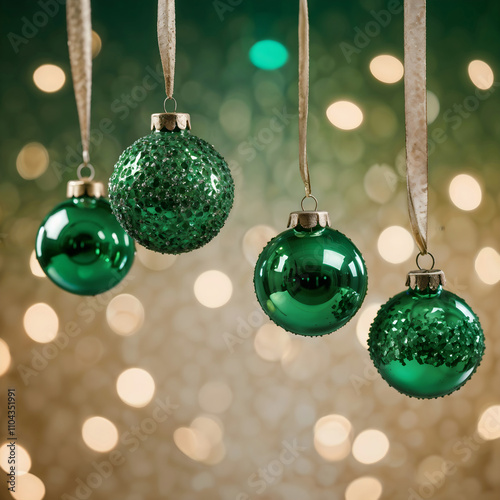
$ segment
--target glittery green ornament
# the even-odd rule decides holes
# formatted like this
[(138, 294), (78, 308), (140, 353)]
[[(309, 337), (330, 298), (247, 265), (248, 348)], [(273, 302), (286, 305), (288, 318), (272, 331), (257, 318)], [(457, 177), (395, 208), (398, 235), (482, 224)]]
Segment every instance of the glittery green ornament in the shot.
[(367, 289), (367, 273), (363, 259), (359, 251), (351, 241), (341, 233), (329, 227), (328, 214), (324, 212), (305, 211), (291, 213), (289, 225), (291, 228), (283, 232), (269, 242), (258, 258), (254, 273), (255, 291), (259, 302), (265, 312), (276, 324), (293, 333), (308, 336), (318, 336), (330, 333), (344, 326), (358, 311), (365, 297)]
[(178, 113), (152, 114), (152, 133), (138, 140), (123, 152), (118, 161), (109, 182), (109, 196), (112, 209), (118, 221), (129, 235), (143, 246), (156, 252), (174, 254), (192, 251), (205, 245), (217, 235), (223, 226), (232, 207), (234, 195), (234, 184), (228, 165), (220, 154), (207, 142), (189, 133), (189, 115)]
[(117, 222), (111, 211), (109, 203), (101, 196), (104, 188), (101, 183), (83, 181), (71, 181), (68, 186), (69, 199), (58, 205), (46, 216), (38, 231), (36, 241), (36, 257), (46, 275), (59, 287), (69, 292), (80, 295), (94, 295), (105, 292), (118, 284), (127, 274), (133, 262), (135, 252), (134, 243)]
[(447, 395), (460, 388), (472, 375), (479, 365), (485, 349), (483, 332), (477, 316), (463, 299), (444, 289), (444, 274), (438, 270), (432, 271), (420, 270), (409, 272), (407, 284), (409, 289), (391, 298), (379, 311), (370, 329), (368, 342), (370, 355), (375, 366), (387, 383), (403, 394), (419, 398), (434, 398)]

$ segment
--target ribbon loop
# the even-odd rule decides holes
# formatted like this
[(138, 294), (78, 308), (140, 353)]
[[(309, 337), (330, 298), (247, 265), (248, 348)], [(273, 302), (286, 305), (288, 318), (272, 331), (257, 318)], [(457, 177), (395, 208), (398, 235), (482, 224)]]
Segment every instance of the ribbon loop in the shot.
[(404, 77), (405, 99), (406, 145), (406, 161), (408, 206), (411, 229), (417, 245), (422, 255), (427, 254), (428, 224), (428, 160), (427, 125), (426, 68), (426, 0), (405, 0), (404, 5)]
[(157, 26), (158, 42), (165, 82), (165, 87), (167, 98), (172, 99), (174, 88), (175, 64), (176, 40), (175, 9), (175, 0), (158, 0), (158, 15)]

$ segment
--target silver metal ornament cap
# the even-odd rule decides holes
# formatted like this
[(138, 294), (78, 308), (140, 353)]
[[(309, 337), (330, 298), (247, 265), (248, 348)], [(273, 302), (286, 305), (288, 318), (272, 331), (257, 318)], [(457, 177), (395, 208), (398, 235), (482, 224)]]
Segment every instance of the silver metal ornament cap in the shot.
[(105, 187), (103, 183), (91, 180), (87, 178), (82, 178), (84, 179), (78, 180), (69, 181), (67, 185), (67, 197), (69, 198), (87, 196), (91, 197), (98, 198), (105, 196)]
[(297, 226), (300, 226), (307, 229), (316, 227), (318, 225), (325, 227), (330, 226), (330, 221), (328, 212), (322, 211), (310, 210), (312, 211), (299, 211), (290, 213), (287, 228), (293, 228)]
[(170, 131), (179, 130), (191, 130), (191, 124), (190, 115), (187, 113), (181, 113), (173, 112), (171, 113), (156, 113), (151, 115), (151, 131), (159, 131), (166, 130)]
[(421, 291), (425, 290), (428, 288), (433, 291), (437, 290), (441, 286), (445, 287), (446, 281), (444, 271), (437, 269), (426, 270), (424, 269), (417, 269), (419, 270), (410, 271), (407, 276), (406, 282), (406, 286), (409, 286), (413, 290), (417, 289)]

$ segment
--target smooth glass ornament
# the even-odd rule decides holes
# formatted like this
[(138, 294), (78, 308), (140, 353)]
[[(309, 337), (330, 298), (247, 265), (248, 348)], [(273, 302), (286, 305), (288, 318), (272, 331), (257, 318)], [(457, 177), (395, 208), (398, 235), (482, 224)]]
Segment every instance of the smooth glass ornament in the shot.
[(379, 311), (370, 329), (368, 342), (370, 355), (375, 366), (387, 383), (403, 394), (419, 398), (434, 398), (447, 395), (460, 388), (472, 375), (480, 363), (485, 349), (483, 332), (478, 318), (463, 299), (439, 286), (434, 292), (429, 288), (423, 291), (411, 288), (391, 298)]
[(109, 204), (106, 199), (87, 196), (68, 199), (54, 208), (46, 217), (39, 228), (36, 240), (36, 256), (44, 272), (56, 285), (69, 292), (80, 295), (94, 295), (102, 293), (114, 287), (125, 277), (133, 263), (135, 251), (134, 242), (123, 230), (113, 215)]
[(188, 130), (156, 131), (138, 140), (123, 152), (118, 161), (109, 182), (109, 197), (113, 212), (125, 231), (142, 246), (160, 253), (177, 254), (194, 250), (205, 245), (217, 235), (223, 226), (232, 207), (234, 195), (234, 184), (228, 165), (220, 154), (207, 142), (193, 135)]
[(312, 229), (305, 229), (299, 225), (294, 228), (286, 230), (270, 241), (259, 256), (255, 269), (254, 278), (255, 291), (259, 302), (265, 312), (276, 324), (293, 333), (308, 336), (317, 336), (330, 333), (344, 326), (358, 311), (365, 297), (367, 290), (367, 273), (364, 261), (358, 249), (345, 235), (331, 228), (318, 225)]

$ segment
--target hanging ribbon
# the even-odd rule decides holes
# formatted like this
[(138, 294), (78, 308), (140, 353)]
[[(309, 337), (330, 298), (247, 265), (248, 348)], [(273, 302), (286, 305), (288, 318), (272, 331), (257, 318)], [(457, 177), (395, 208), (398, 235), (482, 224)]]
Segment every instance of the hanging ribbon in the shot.
[(92, 37), (90, 0), (67, 0), (67, 20), (68, 42), (70, 61), (81, 134), (83, 164), (78, 168), (78, 174), (81, 179), (81, 166), (89, 167), (93, 176), (93, 169), (89, 163), (90, 112), (91, 108), (92, 50)]
[(298, 32), (299, 44), (299, 77), (298, 88), (299, 110), (299, 166), (301, 175), (305, 188), (306, 197), (311, 197), (311, 188), (307, 157), (307, 126), (308, 108), (309, 86), (309, 31), (308, 8), (307, 0), (300, 0), (299, 13), (299, 28)]
[(157, 24), (158, 42), (165, 82), (165, 87), (167, 99), (173, 99), (174, 84), (175, 66), (176, 37), (175, 14), (175, 0), (158, 0), (158, 17)]
[(404, 5), (404, 77), (405, 99), (406, 145), (406, 156), (408, 205), (411, 228), (418, 247), (422, 255), (427, 254), (428, 183), (427, 109), (426, 84), (426, 0), (405, 0)]

